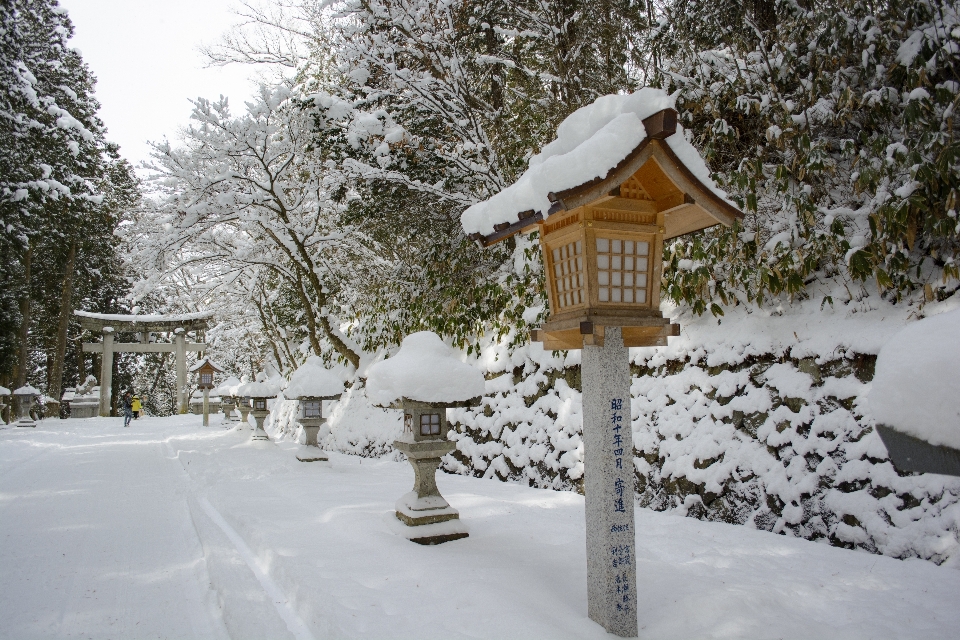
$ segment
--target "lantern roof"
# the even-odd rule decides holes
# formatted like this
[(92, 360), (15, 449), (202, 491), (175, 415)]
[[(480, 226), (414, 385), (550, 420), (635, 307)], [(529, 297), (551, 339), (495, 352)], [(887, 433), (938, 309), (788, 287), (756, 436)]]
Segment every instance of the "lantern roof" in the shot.
[(224, 370), (212, 361), (212, 359), (208, 356), (205, 357), (197, 361), (189, 370), (191, 373), (206, 369), (211, 369), (215, 372), (222, 373)]
[(556, 139), (529, 160), (529, 169), (514, 183), (485, 201), (472, 205), (461, 215), (461, 224), (469, 236), (487, 246), (517, 233), (530, 230), (553, 214), (600, 202), (615, 206), (622, 200), (651, 200), (665, 216), (665, 240), (718, 224), (730, 225), (744, 214), (713, 181), (703, 158), (683, 134), (683, 128), (678, 124), (674, 98), (660, 89), (644, 88), (632, 94), (604, 96), (573, 113), (559, 125)]
[(42, 393), (37, 389), (28, 384), (13, 391), (13, 395), (23, 395), (38, 396)]
[(485, 391), (485, 380), (480, 370), (460, 360), (459, 356), (433, 332), (425, 331), (408, 335), (402, 342), (400, 350), (392, 357), (369, 367), (366, 387), (367, 396), (374, 405), (389, 406), (403, 398), (420, 402), (453, 404), (468, 401), (483, 395)]
[(6, 396), (11, 395), (11, 391), (8, 389), (2, 386), (0, 386), (0, 396)]
[(343, 392), (344, 388), (343, 381), (337, 376), (323, 366), (322, 361), (318, 356), (310, 356), (305, 363), (294, 372), (287, 387), (284, 391), (284, 396), (289, 399), (310, 398), (319, 398), (330, 399), (339, 397)]

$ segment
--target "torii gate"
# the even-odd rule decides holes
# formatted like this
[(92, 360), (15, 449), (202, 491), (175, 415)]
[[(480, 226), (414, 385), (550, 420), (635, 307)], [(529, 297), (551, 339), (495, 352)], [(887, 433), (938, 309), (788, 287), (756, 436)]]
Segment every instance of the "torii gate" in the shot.
[[(117, 352), (152, 353), (176, 352), (177, 404), (179, 413), (187, 413), (187, 378), (186, 351), (204, 351), (208, 346), (204, 343), (187, 342), (185, 334), (207, 329), (207, 320), (213, 316), (212, 311), (180, 315), (134, 315), (102, 314), (79, 311), (74, 311), (83, 329), (102, 333), (102, 343), (83, 343), (83, 352), (102, 353), (99, 415), (110, 416), (113, 354)], [(140, 343), (114, 343), (114, 332), (140, 334)], [(173, 343), (149, 343), (150, 333), (173, 333)]]

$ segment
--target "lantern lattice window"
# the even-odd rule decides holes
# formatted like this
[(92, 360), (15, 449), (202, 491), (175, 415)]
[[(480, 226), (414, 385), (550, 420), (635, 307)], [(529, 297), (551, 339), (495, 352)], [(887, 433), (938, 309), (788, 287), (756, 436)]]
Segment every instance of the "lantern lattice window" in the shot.
[(267, 398), (253, 398), (253, 408), (256, 410), (266, 410), (267, 404)]
[(562, 309), (581, 305), (585, 303), (583, 250), (582, 241), (578, 240), (552, 250), (553, 279), (554, 291), (558, 306)]
[(598, 300), (602, 303), (631, 304), (646, 305), (648, 301), (650, 243), (646, 241), (596, 237), (597, 258)]
[(432, 414), (422, 414), (420, 417), (420, 435), (440, 435), (440, 415), (435, 413)]
[(303, 402), (303, 418), (318, 418), (322, 417), (322, 401), (318, 400), (308, 400)]
[(212, 384), (213, 380), (213, 372), (201, 372), (200, 376), (200, 380), (201, 384), (208, 385)]

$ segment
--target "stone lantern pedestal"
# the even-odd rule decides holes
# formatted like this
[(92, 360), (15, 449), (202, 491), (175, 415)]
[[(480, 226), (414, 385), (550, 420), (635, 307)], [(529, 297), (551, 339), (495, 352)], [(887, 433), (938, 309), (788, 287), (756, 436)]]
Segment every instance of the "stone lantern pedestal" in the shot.
[(256, 402), (261, 399), (257, 398), (254, 398), (254, 407), (252, 411), (256, 424), (252, 438), (253, 440), (262, 441), (270, 441), (263, 427), (265, 419), (270, 413), (266, 408), (265, 403), (266, 399), (262, 399), (264, 402), (264, 406), (261, 408), (256, 406)]
[(304, 462), (329, 461), (329, 459), (326, 453), (319, 447), (318, 440), (318, 435), (320, 430), (324, 425), (326, 419), (322, 417), (301, 417), (298, 421), (304, 429), (305, 437), (305, 446), (296, 454), (297, 460)]

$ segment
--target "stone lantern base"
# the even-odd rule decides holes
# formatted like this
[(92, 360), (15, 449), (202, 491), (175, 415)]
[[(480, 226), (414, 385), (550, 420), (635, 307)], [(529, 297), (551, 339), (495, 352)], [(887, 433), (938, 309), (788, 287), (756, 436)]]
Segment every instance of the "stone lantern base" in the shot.
[(459, 514), (440, 494), (436, 484), (435, 474), (443, 456), (455, 449), (456, 443), (445, 440), (440, 440), (413, 442), (398, 440), (392, 444), (396, 449), (404, 453), (413, 467), (415, 474), (415, 482), (413, 490), (399, 499), (396, 504), (396, 517), (407, 526), (412, 528), (424, 526), (424, 535), (418, 537), (413, 530), (406, 535), (409, 539), (420, 544), (433, 545), (466, 537), (470, 535), (458, 527), (451, 527), (449, 531), (438, 530), (434, 525), (459, 519)]
[(241, 404), (238, 409), (240, 413), (240, 421), (241, 425), (245, 426), (249, 426), (248, 420), (251, 409), (247, 404)]
[(250, 411), (253, 415), (256, 422), (256, 427), (252, 436), (252, 440), (263, 441), (270, 441), (263, 427), (265, 419), (269, 414), (269, 411), (257, 410)]
[(318, 432), (325, 422), (325, 418), (302, 418), (298, 420), (303, 427), (305, 434), (305, 445), (301, 447), (296, 456), (298, 461), (307, 462), (328, 461), (329, 459), (326, 453), (319, 447), (318, 440)]

